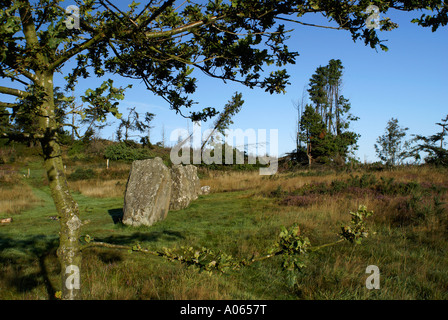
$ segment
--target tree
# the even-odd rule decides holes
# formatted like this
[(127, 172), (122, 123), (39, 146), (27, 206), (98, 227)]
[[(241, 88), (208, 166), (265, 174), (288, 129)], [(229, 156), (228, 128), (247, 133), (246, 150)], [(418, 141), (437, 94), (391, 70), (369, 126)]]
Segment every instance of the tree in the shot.
[(214, 126), (210, 133), (207, 137), (202, 143), (201, 147), (201, 151), (203, 150), (209, 140), (212, 138), (216, 131), (221, 134), (225, 136), (225, 131), (233, 122), (232, 117), (240, 111), (244, 102), (242, 99), (242, 93), (235, 93), (231, 100), (225, 105), (223, 110), (218, 116), (214, 123)]
[(448, 128), (448, 115), (438, 123), (435, 124), (442, 127), (442, 131), (431, 136), (427, 137), (420, 135), (415, 135), (414, 141), (416, 144), (412, 149), (410, 153), (416, 160), (421, 159), (420, 152), (424, 152), (427, 153), (425, 160), (426, 163), (445, 166), (448, 166), (448, 150), (444, 147), (446, 143), (444, 142), (444, 138), (448, 133), (447, 126)]
[(409, 147), (409, 142), (403, 140), (406, 135), (407, 128), (399, 127), (397, 119), (391, 118), (388, 122), (385, 131), (384, 135), (377, 137), (377, 144), (374, 145), (377, 156), (385, 163), (388, 165), (394, 166), (398, 164), (401, 164), (403, 160), (409, 157), (408, 149)]
[(436, 123), (436, 125), (440, 126), (442, 128), (442, 132), (439, 133), (440, 147), (441, 148), (445, 147), (444, 146), (444, 138), (448, 133), (448, 114), (443, 120), (442, 118), (440, 123)]
[(321, 115), (317, 111), (314, 107), (310, 105), (306, 105), (304, 112), (301, 117), (300, 124), (300, 140), (306, 142), (306, 154), (308, 158), (308, 164), (311, 169), (312, 160), (322, 154), (322, 145), (321, 141), (324, 139), (325, 133), (325, 125)]
[[(302, 141), (306, 141), (309, 166), (313, 160), (325, 163), (344, 163), (349, 155), (350, 148), (355, 148), (359, 135), (349, 130), (350, 122), (359, 119), (349, 113), (351, 106), (349, 100), (345, 98), (341, 94), (342, 76), (343, 67), (341, 61), (332, 59), (327, 66), (319, 66), (310, 79), (308, 92), (312, 105), (308, 106), (314, 109), (314, 113), (309, 109), (304, 111), (301, 117), (299, 129), (303, 132), (298, 132), (298, 136)], [(299, 158), (300, 148), (297, 146), (297, 158)]]
[[(65, 125), (58, 120), (54, 99), (54, 76), (70, 60), (76, 64), (65, 78), (67, 90), (73, 89), (79, 79), (95, 76), (101, 77), (109, 73), (143, 81), (150, 93), (161, 96), (176, 113), (195, 121), (204, 120), (217, 114), (212, 105), (185, 115), (185, 110), (193, 107), (196, 103), (189, 97), (196, 91), (197, 81), (192, 71), (200, 71), (211, 77), (236, 82), (251, 88), (259, 87), (272, 94), (284, 92), (289, 80), (285, 66), (294, 62), (298, 54), (287, 49), (287, 31), (281, 22), (285, 20), (308, 26), (299, 19), (302, 15), (319, 13), (338, 26), (323, 26), (348, 31), (354, 40), (363, 40), (366, 45), (386, 49), (375, 30), (366, 27), (365, 22), (368, 17), (365, 1), (344, 1), (322, 0), (309, 1), (235, 0), (228, 1), (212, 0), (203, 3), (185, 2), (180, 6), (174, 0), (148, 1), (140, 5), (132, 1), (125, 10), (121, 2), (118, 7), (107, 0), (74, 1), (79, 7), (67, 12), (60, 0), (0, 0), (2, 9), (0, 13), (0, 77), (12, 81), (10, 86), (0, 86), (0, 93), (17, 98), (18, 102), (2, 101), (0, 107), (6, 108), (9, 114), (16, 112), (26, 100), (30, 115), (36, 118), (36, 127), (34, 131), (22, 130), (21, 135), (25, 138), (38, 139), (42, 145), (44, 165), (61, 226), (58, 255), (61, 266), (62, 299), (76, 299), (81, 297), (80, 286), (67, 284), (73, 277), (72, 270), (80, 270), (81, 258), (79, 239), (82, 222), (79, 217), (79, 208), (70, 193), (64, 172), (58, 131)], [(447, 9), (441, 0), (409, 1), (381, 1), (376, 2), (382, 13), (392, 8), (406, 11), (429, 8), (434, 12), (414, 21), (434, 29), (446, 25)], [(123, 95), (106, 80), (99, 88), (88, 93), (94, 106), (99, 108), (98, 119), (102, 120), (109, 114), (120, 117), (117, 105), (102, 96), (105, 87), (115, 97)], [(398, 26), (389, 19), (383, 19), (380, 30), (390, 30)], [(1, 136), (9, 137), (13, 134), (8, 126), (1, 128)], [(263, 70), (265, 65), (273, 65), (277, 69), (264, 76)]]
[[(128, 141), (133, 136), (131, 135), (132, 131), (137, 131), (143, 134), (150, 126), (150, 124), (153, 119), (155, 115), (152, 113), (146, 112), (145, 117), (143, 121), (139, 120), (140, 116), (135, 110), (137, 108), (133, 107), (128, 109), (129, 113), (126, 118), (120, 117), (120, 123), (117, 129), (117, 139), (120, 141), (123, 136), (124, 141)], [(124, 137), (122, 133), (123, 128), (124, 130)], [(149, 143), (149, 137), (148, 140)]]
[(341, 125), (343, 109), (339, 104), (340, 97), (340, 88), (342, 84), (342, 77), (344, 66), (343, 68), (341, 60), (331, 59), (327, 66), (321, 66), (317, 68), (315, 74), (313, 74), (310, 80), (308, 91), (311, 99), (315, 105), (316, 111), (320, 113), (324, 120), (328, 132), (337, 135), (341, 134)]
[(297, 113), (296, 126), (296, 130), (294, 140), (295, 138), (296, 149), (291, 153), (288, 155), (292, 156), (292, 159), (297, 162), (300, 162), (301, 156), (299, 155), (303, 154), (303, 147), (302, 145), (303, 141), (301, 140), (300, 129), (301, 118), (305, 108), (306, 104), (306, 85), (303, 89), (301, 99), (294, 103), (294, 108), (296, 109)]
[[(122, 116), (118, 111), (119, 102), (117, 100), (124, 100), (124, 93), (126, 89), (132, 87), (131, 84), (124, 88), (117, 88), (113, 86), (113, 80), (110, 79), (105, 81), (97, 88), (94, 90), (88, 88), (83, 96), (81, 96), (82, 102), (87, 105), (79, 112), (82, 119), (80, 124), (87, 124), (87, 128), (83, 137), (83, 139), (87, 142), (96, 134), (100, 134), (98, 132), (110, 124), (106, 123), (108, 112), (110, 112), (118, 118)], [(75, 131), (79, 138), (78, 127), (75, 127)]]

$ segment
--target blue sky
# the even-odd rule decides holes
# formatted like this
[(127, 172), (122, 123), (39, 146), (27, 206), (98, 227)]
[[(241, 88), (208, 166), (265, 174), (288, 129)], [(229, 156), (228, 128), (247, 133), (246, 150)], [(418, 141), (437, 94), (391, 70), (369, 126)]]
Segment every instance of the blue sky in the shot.
[[(342, 94), (351, 101), (351, 112), (361, 119), (352, 123), (352, 129), (360, 134), (356, 156), (359, 160), (371, 162), (379, 160), (375, 156), (374, 145), (377, 137), (383, 134), (388, 120), (393, 117), (398, 119), (400, 125), (409, 128), (408, 134), (433, 135), (439, 128), (434, 124), (448, 114), (448, 28), (440, 28), (435, 34), (429, 29), (410, 23), (411, 19), (421, 14), (389, 11), (386, 15), (399, 24), (399, 28), (389, 32), (381, 32), (379, 37), (388, 41), (389, 52), (368, 48), (361, 42), (354, 42), (348, 32), (297, 25), (289, 25), (295, 29), (288, 42), (290, 50), (300, 52), (295, 65), (288, 66), (291, 84), (287, 89), (287, 93), (271, 95), (260, 89), (248, 89), (241, 85), (208, 78), (198, 72), (199, 83), (194, 98), (199, 102), (198, 109), (211, 106), (221, 109), (236, 90), (242, 92), (245, 103), (241, 111), (234, 118), (234, 123), (231, 128), (252, 129), (278, 129), (279, 135), (278, 151), (280, 155), (293, 150), (295, 146), (294, 138), (297, 115), (293, 103), (301, 98), (303, 89), (318, 66), (325, 65), (332, 59), (340, 59), (345, 67)], [(136, 82), (132, 89), (127, 92), (126, 99), (120, 104), (125, 108), (135, 105), (140, 112), (149, 111), (156, 114), (151, 135), (153, 141), (160, 141), (163, 125), (167, 137), (176, 128), (192, 128), (192, 124), (169, 109), (165, 101), (152, 95)], [(302, 21), (317, 23), (325, 23), (319, 16), (314, 16)], [(102, 132), (105, 137), (111, 137), (113, 129)], [(203, 130), (211, 126), (210, 122), (202, 125)], [(117, 83), (126, 84), (117, 78)]]
[[(287, 28), (294, 28), (288, 43), (290, 51), (296, 51), (300, 54), (295, 65), (287, 66), (291, 84), (287, 88), (287, 93), (270, 95), (261, 89), (249, 89), (241, 85), (233, 83), (224, 84), (221, 80), (208, 78), (198, 71), (195, 76), (199, 79), (198, 89), (193, 98), (199, 102), (198, 110), (212, 105), (220, 111), (235, 91), (242, 92), (245, 103), (241, 111), (234, 118), (234, 123), (231, 128), (252, 129), (279, 129), (278, 153), (281, 155), (294, 149), (295, 145), (294, 137), (297, 115), (293, 103), (301, 98), (303, 89), (318, 66), (327, 64), (330, 59), (340, 59), (344, 67), (342, 94), (351, 101), (351, 113), (360, 118), (357, 122), (353, 122), (351, 128), (362, 136), (358, 140), (359, 149), (355, 154), (358, 160), (372, 162), (378, 160), (375, 155), (374, 146), (376, 138), (383, 133), (388, 120), (393, 117), (398, 119), (400, 125), (409, 128), (409, 134), (431, 135), (437, 132), (438, 128), (435, 124), (448, 114), (448, 27), (441, 28), (433, 34), (429, 29), (410, 23), (410, 19), (421, 16), (419, 12), (409, 13), (390, 11), (385, 15), (399, 24), (399, 28), (393, 31), (380, 33), (380, 38), (388, 41), (389, 52), (377, 51), (366, 46), (361, 42), (354, 43), (349, 32), (287, 24)], [(133, 81), (133, 88), (126, 91), (126, 98), (120, 104), (120, 108), (123, 113), (127, 112), (126, 108), (135, 106), (139, 112), (151, 112), (156, 114), (151, 132), (151, 142), (161, 141), (162, 126), (168, 139), (173, 129), (192, 127), (192, 123), (171, 111), (165, 101), (146, 90), (143, 84)], [(88, 88), (95, 88), (103, 81), (93, 77), (92, 79), (80, 79), (76, 92), (78, 96)], [(111, 119), (112, 126), (103, 130), (101, 135), (105, 138), (111, 138), (119, 121)], [(327, 24), (319, 15), (302, 17), (303, 22)], [(115, 85), (122, 86), (129, 84), (129, 80), (112, 75)], [(203, 130), (212, 125), (210, 121), (203, 124)]]

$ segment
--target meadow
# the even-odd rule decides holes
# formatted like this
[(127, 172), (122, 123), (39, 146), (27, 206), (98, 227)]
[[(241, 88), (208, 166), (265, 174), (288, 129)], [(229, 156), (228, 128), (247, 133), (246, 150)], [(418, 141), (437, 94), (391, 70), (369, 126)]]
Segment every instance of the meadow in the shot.
[[(273, 176), (260, 176), (257, 171), (224, 171), (200, 169), (201, 184), (211, 186), (212, 193), (201, 196), (183, 210), (169, 212), (167, 219), (149, 227), (128, 227), (121, 223), (124, 192), (130, 163), (112, 162), (107, 170), (103, 163), (92, 164), (79, 161), (67, 166), (68, 183), (79, 205), (84, 226), (81, 233), (97, 241), (113, 244), (115, 248), (89, 247), (83, 248), (82, 282), (83, 299), (117, 299), (207, 299), (338, 300), (342, 299), (417, 300), (429, 299), (448, 300), (448, 232), (447, 211), (448, 169), (423, 166), (410, 166), (384, 170), (376, 170), (367, 168), (312, 170), (299, 169), (282, 171)], [(60, 269), (57, 258), (59, 224), (41, 163), (28, 161), (9, 166), (3, 165), (0, 177), (0, 218), (13, 217), (12, 223), (0, 225), (0, 299), (56, 299), (60, 284)], [(304, 260), (305, 266), (291, 283), (281, 265), (281, 257), (266, 259), (238, 269), (211, 273), (166, 258), (118, 248), (137, 245), (152, 250), (183, 247), (205, 248), (241, 259), (263, 256), (278, 239), (281, 228), (297, 225), (314, 247), (338, 241), (341, 226), (350, 222), (350, 213), (363, 204), (374, 213), (367, 221), (369, 236), (360, 244), (345, 242), (309, 253)], [(366, 268), (374, 264), (380, 269), (380, 289), (366, 289)]]

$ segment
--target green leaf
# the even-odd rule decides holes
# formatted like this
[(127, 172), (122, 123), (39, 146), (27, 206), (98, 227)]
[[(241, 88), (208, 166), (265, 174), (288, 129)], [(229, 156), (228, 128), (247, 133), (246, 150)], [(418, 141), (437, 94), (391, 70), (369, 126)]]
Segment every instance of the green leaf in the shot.
[(387, 52), (389, 49), (387, 46), (380, 44), (380, 48), (384, 51)]

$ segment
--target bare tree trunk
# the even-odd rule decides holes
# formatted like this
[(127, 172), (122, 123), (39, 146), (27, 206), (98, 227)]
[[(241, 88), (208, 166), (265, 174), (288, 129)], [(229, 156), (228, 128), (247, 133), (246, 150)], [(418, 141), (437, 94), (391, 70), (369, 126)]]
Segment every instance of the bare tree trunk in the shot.
[(162, 146), (164, 149), (166, 145), (165, 136), (165, 127), (163, 123), (162, 125), (162, 129), (161, 133), (162, 137), (161, 136), (162, 140)]
[[(312, 148), (311, 141), (308, 141), (307, 150), (307, 155), (309, 163), (309, 168), (310, 170), (312, 165), (312, 161), (311, 148)], [(310, 139), (309, 137), (308, 139)]]
[(341, 130), (340, 115), (339, 96), (339, 92), (340, 82), (339, 80), (337, 87), (336, 85), (335, 99), (334, 97), (335, 103), (336, 121), (336, 135), (339, 136), (341, 135)]
[(296, 132), (296, 138), (295, 136), (296, 142), (296, 152), (298, 153), (302, 145), (302, 142), (300, 138), (300, 127), (301, 119), (303, 112), (305, 108), (306, 92), (306, 87), (305, 85), (302, 91), (302, 95), (301, 100), (297, 102), (297, 106), (296, 104), (295, 107), (297, 111), (297, 115)]
[(75, 140), (75, 105), (73, 102), (72, 109), (72, 132), (71, 134), (72, 142), (76, 141)]

